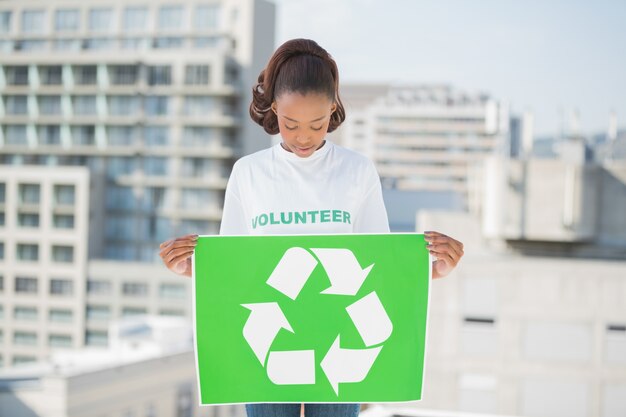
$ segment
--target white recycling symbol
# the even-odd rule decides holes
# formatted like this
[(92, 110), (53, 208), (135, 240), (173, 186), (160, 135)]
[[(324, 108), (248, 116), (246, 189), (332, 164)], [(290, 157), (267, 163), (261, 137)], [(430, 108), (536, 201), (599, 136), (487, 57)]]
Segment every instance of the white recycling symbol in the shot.
[[(340, 347), (340, 335), (338, 335), (322, 359), (320, 365), (337, 395), (339, 395), (339, 383), (357, 383), (364, 380), (382, 348), (382, 343), (388, 339), (392, 332), (393, 326), (376, 292), (372, 291), (347, 307), (346, 310), (366, 346), (364, 349), (349, 349)], [(342, 248), (311, 248), (310, 251), (300, 247), (291, 247), (285, 252), (266, 283), (295, 301), (319, 260), (332, 285), (320, 294), (331, 294), (355, 296), (375, 264), (362, 269), (352, 251)], [(270, 351), (270, 347), (281, 328), (295, 333), (277, 302), (263, 302), (241, 305), (251, 311), (243, 329), (243, 335), (273, 383), (278, 385), (315, 384), (315, 350)]]

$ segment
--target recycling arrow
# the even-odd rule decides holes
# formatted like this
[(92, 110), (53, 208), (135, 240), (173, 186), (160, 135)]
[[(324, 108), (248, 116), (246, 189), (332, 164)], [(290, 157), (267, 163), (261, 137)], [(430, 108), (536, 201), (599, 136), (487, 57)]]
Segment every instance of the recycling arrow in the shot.
[(339, 395), (339, 383), (356, 382), (360, 382), (365, 378), (383, 346), (364, 349), (346, 349), (340, 347), (340, 336), (338, 335), (320, 364), (336, 394)]
[(252, 311), (244, 327), (243, 332), (244, 336), (262, 365), (265, 365), (265, 361), (267, 354), (274, 339), (281, 328), (284, 328), (293, 333), (292, 329), (280, 307), (276, 302), (271, 302), (267, 303), (242, 304), (242, 306)]
[(320, 260), (331, 282), (331, 287), (321, 292), (324, 294), (331, 294), (354, 295), (356, 294), (372, 268), (374, 264), (370, 265), (364, 269), (361, 268), (353, 253), (347, 249), (315, 248), (317, 249), (311, 249)]
[[(293, 247), (286, 250), (266, 282), (270, 286), (295, 301), (317, 264), (322, 265), (332, 285), (324, 290), (320, 294), (356, 296), (375, 264), (362, 268), (353, 252), (345, 248), (310, 248)], [(389, 338), (393, 330), (393, 325), (376, 292), (372, 291), (347, 307), (346, 311), (354, 324), (366, 347), (365, 349), (350, 349), (340, 347), (340, 335), (338, 335), (320, 363), (321, 367), (334, 391), (339, 396), (339, 383), (358, 383), (365, 379), (382, 348), (381, 344)], [(251, 312), (243, 328), (243, 336), (266, 371), (269, 379), (278, 385), (315, 384), (315, 350), (270, 351), (272, 343), (282, 328), (295, 333), (277, 302), (241, 304)]]

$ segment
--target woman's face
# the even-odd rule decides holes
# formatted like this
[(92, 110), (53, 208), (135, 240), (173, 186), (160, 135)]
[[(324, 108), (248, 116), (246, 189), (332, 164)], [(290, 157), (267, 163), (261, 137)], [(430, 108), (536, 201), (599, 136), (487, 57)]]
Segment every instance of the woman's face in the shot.
[(309, 157), (321, 146), (328, 129), (331, 114), (336, 110), (336, 104), (324, 94), (310, 93), (303, 95), (299, 93), (284, 93), (272, 103), (272, 110), (277, 114), (279, 131), (282, 138), (284, 148), (303, 158)]

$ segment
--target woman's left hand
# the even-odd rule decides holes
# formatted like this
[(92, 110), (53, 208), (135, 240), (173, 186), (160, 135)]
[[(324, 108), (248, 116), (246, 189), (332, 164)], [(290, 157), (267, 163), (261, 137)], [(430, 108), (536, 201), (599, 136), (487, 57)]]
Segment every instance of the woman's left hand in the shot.
[(464, 253), (462, 243), (452, 238), (441, 233), (432, 231), (433, 232), (424, 232), (425, 239), (428, 243), (427, 248), (429, 251), (436, 259), (433, 263), (432, 268), (432, 278), (435, 279), (444, 277), (450, 273), (457, 265)]

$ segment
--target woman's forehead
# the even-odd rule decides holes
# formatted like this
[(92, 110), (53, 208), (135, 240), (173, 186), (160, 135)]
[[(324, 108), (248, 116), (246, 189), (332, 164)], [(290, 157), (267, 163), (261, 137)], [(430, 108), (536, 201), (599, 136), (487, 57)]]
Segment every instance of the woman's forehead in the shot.
[(285, 93), (276, 99), (276, 109), (283, 116), (291, 120), (296, 121), (311, 122), (326, 117), (333, 103), (325, 94), (311, 93), (304, 94), (295, 92), (293, 93)]

